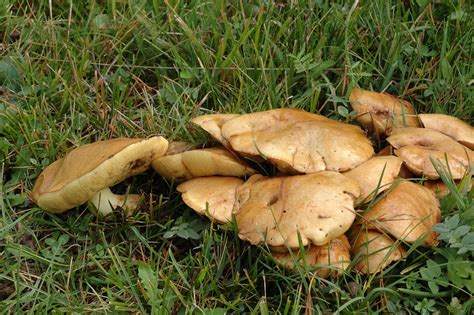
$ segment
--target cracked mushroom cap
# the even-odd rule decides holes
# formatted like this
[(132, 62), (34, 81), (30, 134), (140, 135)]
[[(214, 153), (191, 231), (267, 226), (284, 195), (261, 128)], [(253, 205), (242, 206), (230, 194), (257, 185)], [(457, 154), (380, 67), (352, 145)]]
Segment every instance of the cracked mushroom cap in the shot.
[(233, 150), (245, 155), (261, 156), (276, 165), (282, 172), (291, 173), (314, 173), (326, 170), (345, 171), (354, 168), (370, 158), (374, 153), (372, 145), (370, 141), (359, 127), (332, 120), (322, 116), (294, 109), (278, 109), (243, 115), (227, 121), (222, 125), (222, 135), (230, 144)]
[(420, 114), (418, 116), (425, 128), (435, 130), (440, 132), (451, 137), (460, 143), (464, 145), (474, 151), (474, 128), (467, 123), (455, 117), (447, 115), (441, 114)]
[(324, 278), (339, 276), (349, 267), (351, 259), (350, 254), (350, 245), (346, 235), (342, 235), (332, 240), (327, 244), (319, 246), (313, 245), (306, 249), (303, 258), (301, 253), (299, 250), (292, 255), (291, 253), (272, 252), (272, 255), (278, 264), (288, 269), (294, 269), (295, 265), (295, 262), (304, 265), (305, 263), (309, 266), (317, 266), (317, 277)]
[(222, 125), (227, 121), (234, 118), (241, 116), (238, 114), (207, 114), (209, 115), (204, 115), (193, 118), (191, 122), (199, 126), (207, 132), (214, 138), (227, 148), (230, 148), (230, 146), (226, 139), (223, 138), (221, 134)]
[(254, 175), (244, 184), (237, 188), (237, 199), (233, 210), (237, 223), (239, 237), (253, 244), (265, 242), (275, 251), (285, 251), (289, 248), (300, 248), (299, 237), (303, 246), (310, 244), (321, 245), (327, 244), (331, 240), (343, 234), (349, 229), (355, 218), (354, 200), (361, 194), (357, 182), (336, 172), (325, 171), (313, 174), (283, 177), (266, 177), (259, 175)]
[(357, 167), (349, 171), (342, 173), (346, 176), (357, 181), (361, 190), (361, 195), (359, 199), (359, 203), (371, 201), (375, 196), (377, 194), (387, 190), (399, 175), (402, 162), (400, 158), (393, 156), (375, 156)]
[(254, 174), (257, 172), (241, 161), (237, 160), (230, 152), (223, 148), (206, 148), (187, 151), (171, 155), (162, 156), (152, 161), (151, 165), (154, 170), (162, 176), (170, 180), (180, 180), (208, 176), (212, 176), (216, 175), (241, 177)]
[(438, 168), (448, 170), (448, 165), (453, 179), (461, 179), (464, 175), (470, 171), (474, 162), (474, 152), (451, 138), (437, 131), (424, 128), (403, 128), (394, 130), (391, 136), (387, 138), (389, 143), (396, 148), (395, 154), (401, 158), (410, 171), (416, 174), (425, 176), (429, 179), (438, 179), (439, 175), (433, 163), (434, 162)]
[(88, 201), (93, 199), (96, 194), (105, 189), (121, 182), (127, 178), (143, 172), (148, 169), (150, 164), (153, 159), (164, 154), (168, 146), (168, 142), (162, 137), (155, 137), (148, 139), (137, 139), (119, 138), (92, 143), (81, 146), (71, 151), (63, 158), (56, 161), (47, 167), (39, 176), (31, 193), (31, 199), (40, 207), (48, 212), (59, 213), (83, 204)]
[(245, 182), (241, 178), (231, 177), (211, 176), (213, 177), (204, 177), (192, 179), (181, 184), (177, 188), (178, 192), (182, 193), (181, 197), (185, 203), (187, 205), (201, 215), (207, 216), (212, 220), (218, 223), (226, 223), (232, 220), (232, 211), (236, 197), (236, 189)]
[(382, 271), (387, 266), (393, 262), (401, 259), (406, 256), (406, 252), (402, 245), (395, 242), (388, 236), (375, 230), (368, 230), (356, 228), (351, 235), (355, 235), (353, 242), (353, 247), (352, 254), (357, 263), (356, 263), (355, 268), (360, 272), (364, 274), (372, 274)]
[(392, 95), (385, 93), (380, 93), (356, 88), (352, 90), (349, 99), (352, 107), (357, 113), (357, 121), (365, 128), (377, 135), (390, 135), (392, 128), (409, 127), (418, 127), (419, 123), (414, 111), (413, 106), (407, 101), (398, 98)]
[(432, 229), (435, 224), (440, 223), (441, 216), (440, 205), (434, 193), (430, 190), (420, 185), (406, 181), (402, 181), (397, 185), (382, 198), (369, 210), (364, 214), (362, 220), (368, 229), (376, 229), (387, 233), (400, 240), (410, 243), (414, 243), (418, 240), (422, 239), (424, 245), (430, 246), (437, 245), (436, 234)]

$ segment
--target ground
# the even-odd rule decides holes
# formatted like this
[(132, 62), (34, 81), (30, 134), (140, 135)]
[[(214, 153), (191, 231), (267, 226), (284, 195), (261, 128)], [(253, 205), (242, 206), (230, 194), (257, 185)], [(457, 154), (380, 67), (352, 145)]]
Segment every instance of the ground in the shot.
[(300, 108), (343, 121), (353, 121), (347, 93), (354, 87), (388, 92), (413, 102), (416, 111), (448, 113), (473, 124), (474, 111), (473, 74), (473, 8), (468, 1), (439, 0), (375, 1), (253, 1), (161, 1), (155, 0), (51, 1), (42, 0), (1, 2), (0, 117), (0, 311), (8, 313), (92, 312), (159, 313), (254, 313), (353, 312), (466, 313), (472, 311), (474, 282), (473, 251), (474, 196), (459, 188), (442, 201), (442, 241), (437, 249), (410, 246), (408, 257), (379, 274), (367, 277), (352, 272), (336, 279), (314, 279), (312, 270), (286, 271), (276, 265), (265, 247), (250, 246), (238, 239), (234, 226), (215, 226), (183, 205), (173, 184), (150, 172), (137, 176), (114, 188), (140, 192), (154, 200), (132, 218), (102, 224), (83, 206), (60, 215), (47, 214), (28, 200), (28, 193), (43, 168), (78, 145), (115, 137), (147, 137), (160, 134), (169, 139), (212, 145), (206, 134), (189, 123), (190, 118), (210, 112), (241, 113), (281, 107)]

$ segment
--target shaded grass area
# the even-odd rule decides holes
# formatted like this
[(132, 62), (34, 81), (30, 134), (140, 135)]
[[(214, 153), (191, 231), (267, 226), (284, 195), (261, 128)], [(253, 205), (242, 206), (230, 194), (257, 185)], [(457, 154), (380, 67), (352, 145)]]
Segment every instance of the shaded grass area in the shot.
[[(42, 168), (72, 148), (85, 143), (115, 137), (145, 137), (158, 134), (172, 140), (184, 140), (207, 144), (207, 136), (189, 123), (191, 117), (210, 112), (240, 113), (283, 107), (301, 108), (348, 122), (352, 117), (347, 98), (351, 88), (358, 86), (401, 96), (413, 102), (417, 111), (449, 113), (472, 123), (474, 115), (472, 80), (473, 33), (472, 8), (466, 1), (372, 1), (348, 3), (341, 1), (258, 2), (212, 1), (57, 1), (51, 7), (49, 1), (40, 1), (3, 3), (1, 8), (0, 113), (0, 195), (0, 309), (11, 313), (38, 312), (168, 312), (212, 313), (234, 312), (271, 313), (300, 313), (308, 309), (342, 313), (407, 310), (418, 313), (438, 310), (464, 313), (472, 307), (473, 265), (463, 264), (463, 273), (437, 256), (456, 254), (442, 242), (443, 251), (412, 246), (408, 259), (389, 268), (381, 275), (363, 277), (352, 273), (334, 280), (312, 279), (308, 270), (284, 271), (273, 262), (267, 249), (252, 247), (238, 240), (234, 226), (215, 226), (186, 209), (174, 191), (174, 185), (149, 172), (128, 180), (116, 189), (137, 191), (154, 198), (134, 218), (113, 223), (98, 223), (85, 206), (61, 215), (49, 215), (36, 207), (26, 198)], [(473, 211), (472, 196), (461, 190), (442, 201), (444, 217), (461, 214), (459, 225), (472, 225)], [(442, 276), (421, 274), (428, 260), (436, 261)], [(472, 262), (472, 250), (462, 256)], [(441, 288), (434, 291), (430, 282), (438, 283)], [(449, 274), (461, 274), (461, 280), (455, 280)]]

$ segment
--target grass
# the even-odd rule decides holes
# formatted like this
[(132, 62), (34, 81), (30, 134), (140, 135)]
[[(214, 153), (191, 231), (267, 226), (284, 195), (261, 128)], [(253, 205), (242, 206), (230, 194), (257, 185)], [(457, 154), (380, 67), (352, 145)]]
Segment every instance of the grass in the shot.
[[(36, 1), (1, 2), (0, 117), (0, 311), (8, 313), (184, 313), (272, 313), (333, 312), (349, 314), (356, 312), (467, 313), (473, 309), (472, 292), (474, 277), (473, 250), (458, 256), (452, 242), (444, 241), (437, 250), (411, 246), (409, 258), (370, 278), (351, 273), (331, 281), (312, 277), (309, 270), (285, 271), (274, 264), (266, 248), (252, 247), (239, 240), (232, 226), (214, 226), (185, 207), (171, 184), (151, 172), (127, 180), (116, 189), (142, 192), (156, 200), (131, 219), (101, 224), (84, 206), (60, 215), (47, 214), (28, 200), (28, 193), (43, 168), (77, 145), (114, 137), (144, 137), (159, 134), (169, 139), (208, 144), (207, 136), (189, 123), (191, 117), (210, 112), (242, 113), (281, 107), (301, 108), (340, 120), (351, 120), (347, 97), (353, 86), (387, 92), (409, 99), (419, 112), (441, 112), (474, 122), (472, 5), (467, 1), (337, 1), (257, 1), (252, 4), (239, 1), (150, 1)], [(454, 237), (456, 227), (473, 224), (473, 194), (458, 188), (441, 203), (444, 219), (459, 215), (461, 220), (444, 234)]]

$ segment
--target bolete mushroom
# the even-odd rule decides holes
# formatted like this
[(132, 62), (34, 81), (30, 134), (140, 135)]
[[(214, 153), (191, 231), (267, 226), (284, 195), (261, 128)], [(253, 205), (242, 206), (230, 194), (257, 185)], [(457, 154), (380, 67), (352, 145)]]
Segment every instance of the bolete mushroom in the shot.
[(306, 246), (311, 243), (315, 245), (323, 245), (346, 232), (350, 227), (355, 218), (354, 201), (361, 193), (357, 182), (337, 172), (325, 171), (313, 174), (281, 177), (266, 177), (259, 175), (254, 175), (245, 183), (237, 188), (237, 197), (233, 212), (236, 218), (239, 237), (253, 244), (265, 242), (275, 251), (285, 251), (289, 248), (299, 248), (301, 239), (301, 245)]
[(222, 138), (221, 131), (222, 125), (227, 121), (234, 118), (241, 116), (238, 114), (207, 114), (209, 115), (204, 115), (193, 118), (191, 122), (199, 126), (207, 132), (214, 138), (227, 148), (230, 148), (230, 146), (226, 139)]
[(423, 128), (402, 128), (394, 130), (391, 136), (387, 138), (389, 143), (396, 148), (395, 154), (401, 158), (410, 171), (416, 174), (425, 176), (429, 179), (437, 179), (440, 177), (436, 168), (440, 169), (448, 170), (454, 179), (460, 179), (469, 172), (474, 161), (474, 152), (450, 137), (443, 134), (435, 130)]
[(352, 234), (353, 236), (352, 256), (355, 262), (355, 269), (364, 274), (372, 274), (382, 271), (387, 266), (393, 262), (401, 259), (406, 256), (406, 252), (402, 245), (398, 242), (394, 242), (389, 236), (374, 230), (366, 230), (362, 228), (355, 228)]
[(317, 276), (321, 278), (335, 277), (340, 275), (349, 267), (351, 259), (350, 254), (350, 244), (345, 234), (338, 237), (330, 240), (328, 244), (319, 246), (312, 245), (307, 249), (304, 250), (304, 256), (299, 250), (293, 253), (272, 252), (272, 256), (278, 264), (288, 269), (295, 269), (295, 262), (299, 264), (317, 268)]
[(357, 121), (370, 132), (379, 135), (390, 135), (393, 127), (418, 127), (419, 123), (416, 116), (412, 105), (407, 101), (398, 98), (392, 95), (385, 93), (380, 93), (356, 88), (351, 91), (349, 99), (352, 107), (357, 113)]
[(460, 143), (464, 145), (474, 151), (474, 128), (467, 123), (455, 117), (447, 115), (441, 114), (420, 114), (418, 116), (425, 128), (435, 130), (440, 132), (451, 137)]
[(168, 142), (162, 137), (154, 137), (149, 139), (137, 139), (119, 138), (92, 143), (81, 146), (71, 151), (64, 157), (51, 164), (40, 174), (30, 195), (33, 202), (46, 211), (54, 213), (60, 213), (90, 201), (98, 211), (99, 216), (106, 216), (119, 206), (131, 212), (138, 208), (139, 195), (122, 196), (113, 194), (109, 187), (116, 185), (129, 177), (143, 172), (148, 169), (150, 164), (153, 159), (164, 154), (168, 146)]
[(226, 223), (232, 220), (232, 211), (236, 197), (236, 189), (245, 182), (242, 179), (234, 177), (213, 176), (191, 179), (177, 186), (177, 191), (183, 194), (181, 196), (186, 205), (187, 205), (201, 215), (207, 216), (212, 220), (218, 223)]
[(343, 123), (318, 115), (294, 109), (276, 109), (267, 111), (242, 115), (227, 121), (222, 126), (222, 135), (238, 153), (247, 155), (260, 156), (274, 163), (282, 172), (291, 173), (314, 173), (326, 170), (345, 171), (354, 168), (370, 158), (374, 153), (372, 145), (370, 141), (359, 127)]
[(420, 185), (407, 181), (401, 181), (392, 189), (370, 209), (366, 211), (361, 220), (365, 227), (369, 229), (376, 229), (387, 233), (400, 240), (410, 243), (414, 243), (420, 240), (427, 246), (437, 245), (436, 234), (432, 229), (435, 224), (440, 223), (441, 216), (440, 209), (440, 205), (436, 197), (432, 191)]
[(180, 180), (208, 176), (212, 176), (216, 175), (241, 177), (254, 174), (257, 172), (242, 161), (236, 159), (231, 153), (223, 148), (213, 148), (199, 149), (186, 151), (171, 155), (167, 155), (154, 159), (151, 164), (153, 169), (162, 176), (170, 180)]
[(361, 194), (358, 203), (369, 202), (375, 197), (375, 195), (388, 189), (398, 176), (400, 172), (400, 168), (402, 164), (402, 160), (400, 158), (393, 156), (375, 156), (357, 167), (349, 171), (342, 173), (347, 177), (353, 179), (358, 182), (361, 189)]

